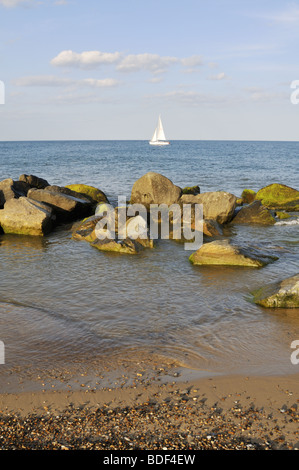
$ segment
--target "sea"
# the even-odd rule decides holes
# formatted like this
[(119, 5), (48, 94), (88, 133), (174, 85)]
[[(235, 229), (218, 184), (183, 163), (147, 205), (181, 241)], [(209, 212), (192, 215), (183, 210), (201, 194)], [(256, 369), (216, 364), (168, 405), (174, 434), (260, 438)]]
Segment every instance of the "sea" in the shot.
[[(193, 266), (189, 261), (190, 251), (185, 250), (183, 244), (170, 240), (160, 240), (156, 247), (133, 256), (100, 252), (84, 241), (74, 241), (70, 227), (59, 227), (45, 238), (8, 235), (0, 235), (0, 339), (3, 355), (0, 367), (0, 392), (37, 388), (68, 379), (80, 385), (79, 376), (89, 373), (91, 382), (95, 369), (104, 381), (106, 369), (112, 370), (114, 363), (150, 361), (155, 357), (202, 376), (217, 374), (280, 375), (299, 372), (299, 366), (291, 362), (292, 344), (299, 339), (299, 309), (265, 309), (253, 303), (253, 292), (262, 287), (282, 280), (299, 272), (299, 213), (292, 213), (290, 219), (283, 220), (272, 226), (230, 225), (225, 236), (237, 243), (272, 251), (279, 259), (263, 268)], [(0, 142), (0, 180), (8, 178), (18, 179), (21, 174), (32, 174), (45, 179), (52, 185), (87, 184), (102, 189), (114, 206), (121, 195), (129, 200), (134, 182), (148, 171), (159, 172), (181, 187), (199, 185), (201, 192), (223, 190), (239, 196), (245, 188), (257, 190), (272, 183), (280, 183), (299, 189), (299, 142), (229, 141), (174, 141), (167, 147), (152, 147), (145, 141), (26, 141), (22, 142)]]

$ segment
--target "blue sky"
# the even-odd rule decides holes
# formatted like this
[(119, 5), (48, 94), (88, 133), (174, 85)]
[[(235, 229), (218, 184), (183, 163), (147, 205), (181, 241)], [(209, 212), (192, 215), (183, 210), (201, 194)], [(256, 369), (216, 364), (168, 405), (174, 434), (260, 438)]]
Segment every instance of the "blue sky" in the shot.
[(0, 140), (137, 139), (150, 139), (160, 113), (168, 139), (299, 140), (299, 107), (290, 102), (291, 82), (299, 79), (298, 55), (299, 31), (299, 1), (267, 0), (179, 0), (108, 0), (0, 0), (0, 79), (5, 85), (5, 104), (0, 106)]

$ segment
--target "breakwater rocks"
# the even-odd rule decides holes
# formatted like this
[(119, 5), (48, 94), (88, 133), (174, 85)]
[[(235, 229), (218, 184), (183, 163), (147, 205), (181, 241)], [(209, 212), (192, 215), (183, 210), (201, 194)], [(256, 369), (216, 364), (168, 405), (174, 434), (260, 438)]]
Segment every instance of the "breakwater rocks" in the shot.
[[(225, 191), (201, 192), (199, 185), (189, 186), (182, 189), (166, 177), (154, 172), (149, 172), (137, 180), (132, 187), (130, 205), (136, 207), (135, 213), (128, 211), (128, 205), (113, 207), (102, 190), (86, 184), (71, 184), (64, 186), (51, 185), (46, 179), (31, 175), (21, 175), (17, 181), (8, 178), (0, 182), (0, 230), (3, 235), (12, 234), (37, 236), (44, 237), (60, 225), (73, 223), (72, 239), (86, 241), (98, 250), (114, 252), (122, 254), (138, 254), (145, 249), (154, 248), (157, 239), (162, 238), (161, 233), (162, 222), (167, 220), (169, 227), (169, 239), (176, 240), (184, 237), (183, 229), (178, 232), (177, 227), (178, 222), (183, 226), (186, 221), (184, 210), (188, 205), (189, 213), (189, 228), (192, 233), (201, 232), (203, 244), (190, 255), (190, 262), (194, 265), (207, 265), (238, 266), (260, 268), (278, 259), (274, 254), (246, 246), (237, 246), (231, 242), (225, 234), (226, 228), (241, 224), (270, 226), (275, 224), (278, 220), (290, 217), (299, 211), (299, 190), (276, 183), (262, 188), (257, 192), (245, 188), (240, 197)], [(259, 299), (255, 301), (265, 307), (281, 306), (298, 307), (297, 301), (298, 293), (295, 288), (295, 301), (288, 303), (278, 301), (272, 302)], [(149, 228), (152, 219), (151, 208), (155, 204), (159, 209), (155, 221), (159, 228), (154, 238)], [(196, 206), (202, 207), (201, 220), (198, 224)], [(102, 223), (105, 218), (106, 229)], [(166, 210), (168, 218), (164, 218)]]

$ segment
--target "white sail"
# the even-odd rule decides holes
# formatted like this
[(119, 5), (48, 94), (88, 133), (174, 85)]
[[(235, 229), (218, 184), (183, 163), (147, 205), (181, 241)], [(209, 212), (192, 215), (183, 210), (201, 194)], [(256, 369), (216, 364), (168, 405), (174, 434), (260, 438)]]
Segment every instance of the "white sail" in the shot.
[(157, 140), (157, 130), (156, 128), (152, 137), (151, 142), (156, 142)]
[(159, 115), (158, 124), (155, 130), (152, 138), (150, 142), (148, 142), (152, 145), (169, 145), (169, 143), (166, 139), (162, 123), (161, 118)]
[(157, 129), (157, 140), (161, 140), (162, 141), (166, 140), (165, 135), (163, 128), (162, 123), (160, 116), (159, 115), (159, 119)]

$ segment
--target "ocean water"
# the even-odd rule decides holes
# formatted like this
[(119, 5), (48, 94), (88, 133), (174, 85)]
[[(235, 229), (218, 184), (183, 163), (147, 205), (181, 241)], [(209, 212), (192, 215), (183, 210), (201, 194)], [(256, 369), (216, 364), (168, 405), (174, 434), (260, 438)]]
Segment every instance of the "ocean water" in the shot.
[[(72, 240), (70, 230), (60, 228), (43, 238), (0, 235), (0, 340), (5, 344), (5, 364), (0, 365), (0, 386), (4, 390), (8, 377), (20, 377), (30, 372), (52, 369), (64, 371), (73, 367), (79, 372), (81, 366), (106, 357), (113, 362), (113, 358), (158, 354), (203, 374), (219, 373), (282, 374), (298, 372), (299, 366), (291, 363), (291, 342), (299, 339), (299, 314), (297, 309), (263, 309), (252, 302), (252, 292), (260, 287), (299, 273), (299, 214), (292, 214), (292, 218), (270, 227), (246, 226), (230, 226), (225, 235), (238, 242), (269, 250), (280, 258), (274, 263), (260, 269), (225, 267), (192, 267), (182, 244), (166, 240), (160, 241), (154, 250), (147, 250), (137, 256), (118, 255), (99, 252), (87, 243)], [(104, 191), (112, 203), (116, 203), (118, 196), (125, 196), (129, 199), (133, 182), (148, 171), (156, 171), (166, 176), (179, 186), (199, 185), (202, 191), (225, 190), (240, 196), (244, 187), (256, 190), (275, 182), (299, 188), (299, 142), (176, 141), (166, 148), (153, 148), (143, 141), (53, 141), (47, 142), (0, 142), (0, 179), (9, 178), (18, 179), (22, 173), (34, 174), (48, 180), (50, 184), (65, 185), (78, 182), (93, 185)]]

